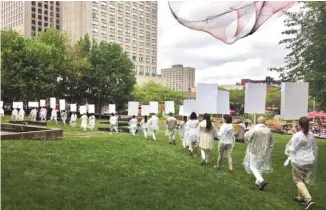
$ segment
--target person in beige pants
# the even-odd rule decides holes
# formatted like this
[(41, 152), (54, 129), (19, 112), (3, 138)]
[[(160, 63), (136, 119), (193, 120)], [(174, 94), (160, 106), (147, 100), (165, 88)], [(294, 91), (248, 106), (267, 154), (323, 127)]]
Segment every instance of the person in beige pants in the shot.
[(285, 154), (289, 156), (288, 160), (284, 163), (285, 167), (291, 160), (293, 181), (296, 185), (298, 189), (298, 197), (293, 199), (304, 204), (306, 209), (310, 209), (315, 204), (313, 201), (306, 184), (311, 184), (314, 182), (316, 175), (316, 171), (318, 147), (316, 143), (314, 135), (309, 130), (309, 120), (306, 116), (299, 119), (299, 127), (300, 131), (295, 130), (294, 128), (293, 133), (295, 133), (292, 137), (290, 141), (287, 145), (285, 150)]

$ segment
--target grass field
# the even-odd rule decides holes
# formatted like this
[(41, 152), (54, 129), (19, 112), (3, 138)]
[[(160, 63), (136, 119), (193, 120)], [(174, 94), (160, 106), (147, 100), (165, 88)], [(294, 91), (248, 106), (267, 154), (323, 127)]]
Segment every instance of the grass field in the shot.
[[(246, 145), (238, 142), (233, 152), (234, 174), (227, 172), (226, 160), (223, 161), (224, 166), (223, 170), (218, 172), (213, 169), (213, 165), (217, 156), (217, 141), (208, 166), (201, 166), (199, 157), (189, 156), (182, 148), (178, 138), (176, 147), (169, 145), (162, 129), (156, 143), (145, 139), (140, 135), (133, 137), (128, 134), (111, 134), (96, 131), (92, 132), (84, 132), (79, 128), (65, 127), (64, 140), (54, 141), (2, 141), (2, 183), (1, 196), (3, 209), (140, 209), (161, 209), (196, 210), (213, 209), (250, 210), (303, 209), (300, 205), (291, 200), (296, 194), (297, 190), (292, 181), (291, 168), (283, 166), (285, 145), (290, 136), (275, 135), (276, 144), (273, 153), (273, 162), (274, 172), (264, 177), (270, 184), (263, 193), (254, 186), (254, 177), (245, 173), (242, 163), (244, 157)], [(326, 209), (326, 141), (318, 141), (319, 149), (318, 171), (316, 185), (308, 187), (317, 205), (314, 209)], [(50, 124), (49, 127), (63, 127), (60, 125)]]

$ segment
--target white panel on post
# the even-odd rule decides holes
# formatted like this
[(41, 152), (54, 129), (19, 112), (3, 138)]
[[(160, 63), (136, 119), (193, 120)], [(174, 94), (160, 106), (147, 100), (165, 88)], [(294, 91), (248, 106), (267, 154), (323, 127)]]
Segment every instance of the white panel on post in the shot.
[(95, 113), (95, 105), (93, 104), (88, 104), (88, 113)]
[(18, 103), (17, 108), (22, 109), (23, 109), (23, 102), (16, 102)]
[(77, 104), (70, 104), (70, 111), (73, 112), (77, 112)]
[(167, 114), (171, 113), (175, 114), (175, 110), (174, 101), (165, 101), (165, 113)]
[(184, 116), (191, 116), (189, 115), (193, 112), (196, 112), (196, 100), (184, 100), (183, 108)]
[(3, 108), (3, 101), (0, 101), (0, 108)]
[(28, 102), (28, 107), (31, 108), (38, 108), (39, 107), (38, 104), (39, 106), (38, 102)]
[(149, 116), (150, 114), (150, 106), (148, 105), (142, 105), (141, 108), (141, 116)]
[(18, 102), (13, 102), (13, 109), (17, 108), (16, 109), (19, 107), (18, 106)]
[(128, 116), (134, 116), (132, 115), (138, 116), (138, 114), (139, 102), (134, 102), (130, 101), (129, 103), (128, 101)]
[(59, 102), (59, 107), (60, 111), (63, 110), (67, 109), (66, 108), (65, 99), (60, 99)]
[(219, 90), (218, 93), (218, 101), (217, 110), (218, 114), (230, 114), (230, 106), (229, 95), (229, 91), (223, 91)]
[(113, 114), (111, 113), (116, 114), (116, 105), (114, 104), (109, 104), (109, 114)]
[(87, 108), (85, 104), (84, 106), (80, 106), (79, 109), (80, 114), (86, 114), (86, 108)]
[(265, 114), (266, 108), (265, 109), (266, 99), (266, 92), (267, 88), (266, 84), (252, 83), (246, 83), (245, 90), (245, 103), (244, 112), (250, 114)]
[(55, 109), (56, 109), (56, 98), (50, 98), (50, 108)]
[(45, 107), (46, 103), (46, 100), (40, 100), (40, 107)]
[(179, 116), (184, 116), (184, 107), (185, 106), (181, 105), (179, 107)]
[(196, 89), (196, 110), (197, 114), (203, 114), (205, 113), (216, 114), (217, 112), (218, 96), (217, 94), (218, 88), (218, 84), (212, 84), (198, 83)]
[(286, 120), (297, 120), (303, 116), (307, 116), (308, 112), (308, 98), (309, 84), (307, 83), (295, 83), (287, 82), (281, 84), (281, 117)]
[(157, 114), (158, 112), (158, 102), (151, 101), (149, 105), (150, 107), (150, 113), (152, 114), (153, 113)]

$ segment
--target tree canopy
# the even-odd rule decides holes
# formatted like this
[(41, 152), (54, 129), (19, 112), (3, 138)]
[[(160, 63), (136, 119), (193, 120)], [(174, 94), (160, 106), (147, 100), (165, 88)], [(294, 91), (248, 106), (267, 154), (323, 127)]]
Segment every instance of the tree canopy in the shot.
[(2, 68), (1, 75), (2, 79), (1, 86), (2, 99), (6, 102), (11, 102), (15, 100), (24, 100), (22, 101), (45, 99), (50, 97), (63, 98), (68, 102), (81, 104), (86, 103), (95, 103), (100, 105), (104, 103), (116, 103), (118, 107), (124, 105), (130, 97), (134, 86), (136, 82), (132, 72), (134, 65), (127, 55), (118, 44), (104, 42), (96, 43), (91, 41), (88, 35), (75, 43), (70, 43), (66, 35), (54, 29), (49, 29), (42, 32), (36, 38), (24, 38), (17, 32), (12, 30), (8, 31), (1, 31), (1, 64)]
[(285, 66), (278, 68), (271, 68), (270, 70), (279, 72), (281, 77), (285, 81), (304, 81), (309, 82), (310, 94), (316, 101), (322, 109), (326, 109), (326, 87), (325, 83), (326, 79), (326, 58), (325, 60), (326, 48), (326, 2), (320, 1), (322, 2), (303, 2), (302, 7), (299, 11), (288, 14), (287, 20), (285, 22), (286, 30), (282, 33), (288, 37), (280, 41), (280, 44), (283, 44), (290, 51), (285, 58)]

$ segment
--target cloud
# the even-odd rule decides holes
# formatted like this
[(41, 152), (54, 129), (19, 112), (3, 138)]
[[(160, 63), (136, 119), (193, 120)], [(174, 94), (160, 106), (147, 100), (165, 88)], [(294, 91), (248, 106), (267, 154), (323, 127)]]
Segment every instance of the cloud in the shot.
[(196, 68), (196, 81), (215, 82), (222, 84), (234, 84), (244, 78), (255, 79), (263, 79), (267, 76), (272, 76), (278, 79), (278, 73), (267, 71), (267, 68), (283, 65), (285, 56), (287, 52), (284, 47), (278, 44), (282, 37), (281, 33), (284, 29), (283, 22), (285, 16), (266, 23), (264, 28), (253, 35), (240, 40), (231, 45), (225, 44), (206, 33), (192, 30), (185, 27), (179, 24), (170, 13), (167, 2), (159, 2), (158, 17), (158, 69), (167, 68), (175, 64), (181, 64)]

